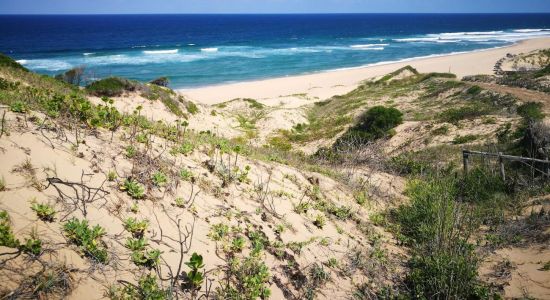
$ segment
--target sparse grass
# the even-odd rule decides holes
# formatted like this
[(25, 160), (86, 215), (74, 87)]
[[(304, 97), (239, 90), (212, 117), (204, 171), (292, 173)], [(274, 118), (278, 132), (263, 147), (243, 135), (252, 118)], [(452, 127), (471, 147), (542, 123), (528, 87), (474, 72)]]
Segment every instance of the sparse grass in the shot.
[(2, 177), (4, 176), (0, 177), (0, 191), (5, 191), (6, 189), (6, 181), (4, 177)]

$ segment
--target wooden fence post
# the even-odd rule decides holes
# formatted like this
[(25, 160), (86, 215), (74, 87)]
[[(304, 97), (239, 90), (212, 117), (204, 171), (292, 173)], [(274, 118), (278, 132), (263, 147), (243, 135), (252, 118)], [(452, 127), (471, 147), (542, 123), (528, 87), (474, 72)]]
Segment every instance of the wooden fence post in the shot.
[(464, 175), (466, 176), (468, 174), (469, 168), (469, 153), (465, 150), (463, 150), (463, 159)]
[(504, 161), (502, 157), (502, 152), (500, 152), (498, 153), (500, 169), (500, 174), (503, 181), (506, 181), (505, 170)]

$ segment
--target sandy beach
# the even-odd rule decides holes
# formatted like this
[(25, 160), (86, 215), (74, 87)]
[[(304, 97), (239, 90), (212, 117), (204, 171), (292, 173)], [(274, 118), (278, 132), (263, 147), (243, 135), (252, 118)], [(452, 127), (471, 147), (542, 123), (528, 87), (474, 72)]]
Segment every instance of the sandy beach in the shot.
[(208, 105), (219, 103), (238, 98), (252, 98), (268, 104), (276, 102), (281, 99), (296, 98), (324, 99), (351, 91), (363, 80), (384, 75), (409, 64), (421, 72), (451, 72), (460, 77), (475, 74), (492, 74), (495, 62), (509, 53), (514, 54), (525, 53), (537, 49), (550, 47), (550, 38), (535, 39), (525, 40), (510, 46), (466, 53), (418, 59), (407, 61), (341, 70), (330, 71), (298, 76), (292, 76), (263, 80), (179, 90), (184, 95), (191, 100)]

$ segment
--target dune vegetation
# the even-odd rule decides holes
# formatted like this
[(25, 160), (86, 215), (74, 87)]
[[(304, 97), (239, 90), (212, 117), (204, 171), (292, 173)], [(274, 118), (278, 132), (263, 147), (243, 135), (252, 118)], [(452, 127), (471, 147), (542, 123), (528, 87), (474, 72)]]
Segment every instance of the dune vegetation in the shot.
[(550, 292), (550, 248), (550, 177), (548, 164), (471, 157), (467, 174), (463, 168), (463, 149), (506, 154), (548, 160), (550, 153), (550, 135), (548, 91), (548, 50), (509, 59), (532, 64), (532, 69), (507, 71), (504, 75), (467, 77), (461, 80), (448, 73), (423, 74), (409, 66), (379, 78), (367, 79), (352, 92), (327, 99), (304, 99), (310, 102), (297, 108), (266, 104), (254, 99), (237, 99), (211, 106), (197, 104), (167, 87), (167, 77), (146, 84), (112, 76), (80, 86), (74, 84), (74, 72), (53, 78), (28, 71), (7, 56), (0, 56), (0, 277), (1, 299), (51, 299), (88, 297), (114, 299), (444, 299), (545, 298)]

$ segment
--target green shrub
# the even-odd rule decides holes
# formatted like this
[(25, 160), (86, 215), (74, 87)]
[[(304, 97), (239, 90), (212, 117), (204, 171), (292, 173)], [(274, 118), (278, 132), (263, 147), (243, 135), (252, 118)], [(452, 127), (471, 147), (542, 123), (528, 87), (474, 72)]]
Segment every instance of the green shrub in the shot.
[(441, 121), (455, 124), (462, 120), (468, 119), (472, 119), (489, 114), (493, 110), (488, 107), (484, 105), (478, 103), (474, 103), (469, 105), (457, 108), (451, 108), (444, 111), (440, 113), (439, 118)]
[(349, 142), (360, 144), (364, 144), (371, 141), (391, 135), (391, 130), (403, 122), (403, 114), (397, 109), (392, 107), (388, 108), (383, 106), (375, 106), (359, 116), (357, 123), (345, 133), (342, 137), (338, 139), (335, 145), (338, 146), (344, 145)]
[(39, 256), (42, 252), (42, 241), (36, 237), (36, 234), (32, 234), (31, 237), (26, 239), (24, 244), (20, 245), (20, 250), (28, 254), (35, 256)]
[(325, 226), (326, 222), (325, 217), (321, 214), (317, 214), (314, 221), (313, 220), (313, 224), (317, 227), (321, 229)]
[(121, 188), (122, 190), (127, 192), (128, 195), (135, 199), (141, 199), (145, 197), (145, 190), (144, 186), (135, 180), (133, 179), (126, 179), (122, 187)]
[(160, 260), (161, 251), (157, 249), (154, 249), (150, 250), (134, 251), (131, 256), (132, 261), (137, 265), (146, 267), (150, 269), (158, 265), (158, 263)]
[(54, 220), (56, 212), (54, 208), (48, 204), (43, 204), (36, 203), (32, 204), (31, 209), (37, 213), (38, 218), (44, 221), (51, 222)]
[(15, 248), (19, 247), (20, 243), (15, 237), (12, 230), (8, 213), (4, 210), (0, 211), (0, 246), (2, 246), (10, 248)]
[(469, 134), (469, 135), (460, 136), (456, 136), (453, 140), (452, 143), (456, 145), (469, 143), (474, 141), (478, 139), (480, 137), (477, 135), (473, 135)]
[(221, 299), (268, 299), (271, 294), (269, 287), (270, 276), (268, 267), (256, 256), (252, 256), (242, 260), (235, 258), (229, 262), (230, 276), (225, 284), (218, 289), (218, 297)]
[(479, 263), (472, 246), (468, 244), (454, 246), (453, 251), (439, 251), (425, 255), (416, 255), (411, 260), (409, 266), (411, 270), (406, 279), (407, 284), (411, 287), (412, 293), (415, 299), (479, 299), (476, 294), (480, 287), (477, 277), (478, 275), (477, 270)]
[(126, 153), (126, 157), (131, 158), (135, 157), (137, 153), (137, 149), (134, 146), (130, 145), (125, 148)]
[(476, 85), (473, 86), (472, 86), (466, 90), (466, 93), (470, 95), (475, 95), (479, 94), (482, 90), (481, 87), (480, 87)]
[(458, 196), (459, 180), (449, 175), (442, 174), (424, 181), (416, 180), (410, 181), (407, 187), (406, 192), (410, 199), (410, 205), (401, 205), (393, 215), (406, 241), (412, 248), (412, 257), (409, 263), (410, 272), (405, 279), (413, 298), (420, 299), (478, 299), (477, 293), (483, 289), (479, 282), (477, 273), (479, 262), (474, 250), (474, 246), (469, 243), (472, 233), (479, 225), (479, 221), (472, 212), (468, 211), (468, 206), (454, 201)]
[(109, 77), (93, 82), (86, 86), (86, 91), (91, 94), (99, 97), (104, 96), (111, 97), (120, 96), (125, 91), (133, 91), (137, 89), (139, 84), (135, 82), (125, 79), (117, 77)]
[(168, 179), (167, 175), (160, 171), (156, 171), (158, 172), (153, 173), (151, 177), (151, 179), (154, 185), (158, 187), (162, 187), (164, 186), (168, 183)]
[(186, 168), (182, 168), (179, 174), (181, 179), (187, 181), (189, 181), (193, 179), (194, 177), (193, 173), (188, 169)]
[(13, 112), (20, 113), (24, 113), (28, 111), (28, 107), (26, 103), (22, 101), (18, 100), (19, 101), (12, 102), (10, 105), (10, 110)]
[(125, 220), (123, 225), (126, 230), (131, 233), (134, 237), (139, 238), (143, 237), (144, 233), (148, 227), (148, 223), (149, 224), (147, 220), (138, 221), (136, 218), (130, 217)]
[(191, 269), (187, 274), (187, 277), (191, 286), (196, 289), (199, 288), (202, 284), (204, 280), (204, 274), (198, 270), (204, 268), (203, 258), (202, 255), (198, 255), (197, 253), (193, 253), (188, 262), (184, 263)]
[(14, 60), (12, 58), (1, 53), (0, 54), (0, 67), (5, 67), (17, 69), (27, 72), (29, 71), (28, 69), (24, 67), (20, 64)]
[(211, 225), (211, 229), (209, 234), (208, 235), (211, 239), (215, 241), (219, 241), (223, 239), (224, 237), (228, 235), (229, 231), (229, 226), (225, 224), (222, 223)]
[(245, 239), (241, 236), (237, 236), (239, 237), (234, 238), (231, 243), (231, 251), (236, 252), (240, 252), (244, 249), (245, 243)]
[(495, 174), (482, 168), (474, 168), (469, 171), (460, 184), (461, 195), (464, 201), (480, 204), (488, 204), (494, 208), (493, 204), (495, 199), (502, 199), (506, 192), (506, 184), (498, 174)]
[(73, 218), (64, 224), (63, 228), (68, 240), (78, 246), (81, 251), (87, 256), (101, 263), (106, 263), (108, 259), (107, 251), (101, 239), (106, 233), (104, 229), (98, 225), (97, 225), (92, 228), (89, 227), (87, 220), (80, 220)]
[(170, 292), (162, 289), (157, 282), (157, 278), (153, 275), (143, 275), (138, 281), (137, 285), (129, 285), (111, 286), (107, 294), (108, 297), (113, 300), (128, 300), (132, 299), (147, 300), (163, 300), (172, 299)]
[(545, 115), (542, 111), (542, 103), (536, 102), (530, 102), (520, 105), (517, 109), (517, 111), (518, 115), (522, 116), (525, 120), (530, 121), (539, 121), (543, 119), (544, 119)]
[(143, 251), (148, 244), (146, 239), (142, 237), (143, 238), (128, 238), (125, 245), (126, 247), (127, 248), (133, 251)]
[(194, 103), (190, 101), (188, 101), (186, 105), (187, 111), (193, 115), (198, 113), (199, 111), (199, 110), (198, 106)]

